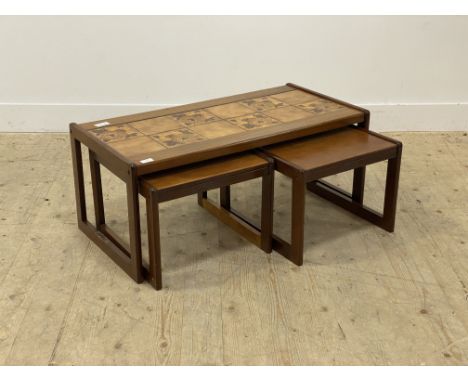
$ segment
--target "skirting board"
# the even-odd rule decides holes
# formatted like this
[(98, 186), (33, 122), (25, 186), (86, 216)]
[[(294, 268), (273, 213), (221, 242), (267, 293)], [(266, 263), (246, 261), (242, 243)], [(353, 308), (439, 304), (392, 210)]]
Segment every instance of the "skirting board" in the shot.
[[(0, 104), (0, 132), (67, 132), (69, 122), (84, 122), (103, 119), (117, 116), (136, 113), (175, 105), (125, 105), (108, 104), (104, 105), (94, 104), (90, 105), (84, 104)], [(468, 104), (406, 104), (404, 105), (361, 105), (371, 110), (371, 129), (382, 132), (389, 131), (468, 131)]]

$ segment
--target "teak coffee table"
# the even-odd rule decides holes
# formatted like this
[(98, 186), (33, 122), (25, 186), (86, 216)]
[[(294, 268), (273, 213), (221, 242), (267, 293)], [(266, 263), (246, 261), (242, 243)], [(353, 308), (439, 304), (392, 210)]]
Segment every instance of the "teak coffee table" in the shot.
[[(78, 222), (79, 228), (137, 282), (141, 282), (148, 273), (142, 266), (139, 206), (140, 181), (142, 177), (165, 170), (308, 136), (329, 130), (352, 126), (367, 130), (369, 125), (369, 111), (293, 84), (283, 86), (171, 108), (81, 124), (70, 123), (70, 131)], [(126, 244), (106, 225), (100, 171), (101, 164), (126, 183), (130, 244)], [(89, 149), (91, 175), (96, 224), (92, 225), (88, 220), (86, 210), (81, 143)], [(354, 192), (363, 193), (365, 167), (355, 168)], [(226, 205), (228, 189), (224, 188), (221, 198)]]

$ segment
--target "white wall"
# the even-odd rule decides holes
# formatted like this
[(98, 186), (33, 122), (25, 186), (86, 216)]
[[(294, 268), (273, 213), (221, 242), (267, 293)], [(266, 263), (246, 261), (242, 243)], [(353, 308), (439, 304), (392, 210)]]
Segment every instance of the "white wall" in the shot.
[(468, 17), (253, 17), (57, 17), (0, 17), (0, 131), (66, 131), (69, 121), (80, 122), (176, 104), (191, 102), (293, 82), (370, 108), (372, 112), (372, 127), (377, 130), (468, 130)]

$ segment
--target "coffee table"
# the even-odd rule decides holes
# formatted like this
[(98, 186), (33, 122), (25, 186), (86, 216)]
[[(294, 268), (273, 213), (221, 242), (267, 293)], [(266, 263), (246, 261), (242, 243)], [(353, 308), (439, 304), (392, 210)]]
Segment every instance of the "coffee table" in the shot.
[[(138, 198), (140, 177), (160, 171), (210, 159), (224, 156), (352, 125), (368, 130), (369, 124), (369, 112), (364, 109), (293, 84), (282, 86), (187, 105), (80, 124), (70, 123), (70, 131), (78, 224), (79, 228), (137, 282), (142, 282), (147, 271), (142, 267), (139, 206)], [(104, 166), (126, 183), (129, 231), (129, 245), (125, 243), (106, 225), (103, 198), (100, 165)], [(87, 219), (81, 144), (89, 149), (91, 177), (95, 215), (95, 226)], [(355, 193), (363, 192), (365, 167), (355, 169)]]

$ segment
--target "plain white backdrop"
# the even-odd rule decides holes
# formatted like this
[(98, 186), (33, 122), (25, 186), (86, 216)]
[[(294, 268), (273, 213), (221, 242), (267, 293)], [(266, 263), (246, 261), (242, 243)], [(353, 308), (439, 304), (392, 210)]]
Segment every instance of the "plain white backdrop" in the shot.
[(0, 131), (67, 131), (69, 121), (81, 122), (239, 93), (294, 82), (321, 92), (370, 108), (372, 112), (371, 128), (381, 131), (405, 130), (409, 131), (468, 130), (468, 17), (462, 16), (97, 16), (1, 16), (0, 24)]

